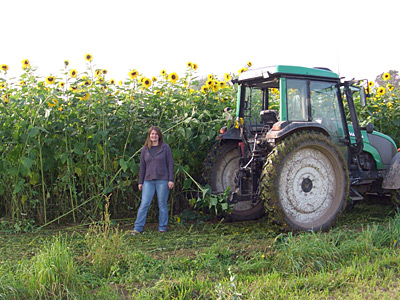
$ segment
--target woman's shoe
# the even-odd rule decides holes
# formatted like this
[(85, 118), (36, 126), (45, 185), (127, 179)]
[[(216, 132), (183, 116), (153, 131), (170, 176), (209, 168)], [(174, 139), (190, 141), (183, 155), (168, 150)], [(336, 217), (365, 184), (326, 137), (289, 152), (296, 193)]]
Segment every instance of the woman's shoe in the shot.
[(133, 232), (132, 230), (130, 234), (132, 235), (136, 235), (142, 233), (136, 230), (133, 230)]

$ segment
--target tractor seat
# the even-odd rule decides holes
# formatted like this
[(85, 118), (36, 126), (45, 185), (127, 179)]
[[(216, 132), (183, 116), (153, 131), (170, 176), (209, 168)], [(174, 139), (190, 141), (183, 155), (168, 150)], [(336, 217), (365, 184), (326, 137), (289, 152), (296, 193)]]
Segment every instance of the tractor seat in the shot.
[(276, 110), (262, 110), (260, 113), (261, 118), (261, 122), (264, 124), (273, 124), (277, 122), (278, 122), (278, 114)]

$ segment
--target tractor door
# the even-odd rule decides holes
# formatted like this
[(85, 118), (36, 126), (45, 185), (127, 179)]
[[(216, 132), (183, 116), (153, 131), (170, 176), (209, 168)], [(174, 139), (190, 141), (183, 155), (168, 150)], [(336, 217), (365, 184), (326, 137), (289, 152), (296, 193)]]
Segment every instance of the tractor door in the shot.
[(346, 133), (345, 129), (346, 124), (344, 112), (341, 108), (340, 101), (340, 91), (338, 82), (321, 81), (302, 79), (292, 79), (288, 78), (286, 81), (287, 93), (287, 121), (316, 122), (322, 125), (324, 129), (328, 132), (332, 140), (341, 150), (345, 155), (347, 152), (347, 146), (345, 142)]

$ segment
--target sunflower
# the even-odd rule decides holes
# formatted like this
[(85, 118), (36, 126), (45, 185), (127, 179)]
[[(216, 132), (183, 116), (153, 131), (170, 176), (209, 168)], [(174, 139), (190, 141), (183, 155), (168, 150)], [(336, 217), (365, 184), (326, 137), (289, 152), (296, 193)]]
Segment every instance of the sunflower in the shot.
[(4, 64), (1, 65), (1, 70), (4, 70), (2, 71), (7, 72), (9, 68), (8, 65)]
[(66, 68), (69, 64), (69, 61), (68, 60), (64, 60), (64, 64)]
[(170, 73), (168, 77), (168, 81), (169, 80), (174, 84), (176, 83), (179, 78), (177, 74), (174, 72), (172, 73)]
[(196, 63), (193, 63), (192, 66), (193, 70), (197, 70), (198, 66)]
[(129, 72), (129, 76), (131, 79), (135, 79), (138, 75), (138, 72), (135, 68), (134, 70)]
[(370, 88), (374, 86), (374, 82), (372, 81), (368, 81), (368, 85)]
[(226, 83), (224, 81), (220, 81), (219, 84), (219, 88), (224, 89), (226, 87)]
[(110, 79), (109, 83), (110, 85), (114, 85), (115, 84), (115, 80), (114, 79)]
[(74, 92), (78, 91), (77, 90), (77, 86), (70, 86), (70, 90)]
[(216, 92), (219, 90), (219, 84), (217, 82), (213, 82), (215, 83), (211, 86), (213, 91)]
[(144, 87), (148, 88), (150, 87), (152, 83), (151, 79), (147, 78), (143, 78), (142, 83)]
[(61, 88), (64, 88), (65, 87), (65, 83), (63, 82), (59, 82), (58, 86)]
[(247, 63), (248, 68), (249, 67), (253, 66), (252, 65), (252, 64), (249, 60)]
[(157, 90), (154, 91), (154, 95), (162, 96), (162, 92), (161, 91), (157, 89)]
[(109, 72), (105, 69), (103, 69), (102, 72), (104, 75), (108, 73)]
[(384, 95), (386, 91), (384, 87), (379, 87), (377, 90), (377, 94), (381, 96), (383, 96)]
[(122, 86), (122, 80), (120, 80), (118, 84), (120, 85), (118, 86)]
[(386, 87), (389, 91), (393, 91), (394, 87), (392, 84), (387, 84)]
[(201, 88), (201, 92), (203, 93), (207, 93), (209, 91), (209, 87), (205, 85), (204, 84)]
[(153, 76), (152, 79), (153, 82), (157, 82), (157, 77)]
[(212, 87), (214, 84), (214, 80), (212, 79), (208, 79), (205, 84), (207, 87)]
[(187, 62), (187, 64), (186, 64), (188, 68), (192, 68), (193, 65), (192, 62)]
[(88, 100), (90, 97), (90, 93), (86, 92), (84, 97), (81, 99), (85, 100)]
[(209, 74), (207, 77), (208, 80), (212, 80), (214, 77), (214, 75), (213, 74)]
[(50, 107), (54, 107), (57, 103), (58, 105), (58, 100), (54, 98), (53, 99), (47, 102), (47, 105)]
[(102, 70), (98, 69), (95, 71), (95, 77), (97, 77), (101, 75), (102, 74)]
[(246, 71), (246, 69), (245, 68), (241, 68), (238, 72), (240, 74)]
[(46, 77), (46, 82), (49, 86), (50, 85), (55, 83), (55, 77), (53, 76), (50, 76)]
[(25, 80), (24, 82), (23, 80), (19, 82), (19, 85), (22, 87), (26, 85)]
[(85, 60), (89, 62), (91, 62), (93, 58), (91, 54), (87, 53), (86, 55), (85, 53)]
[(6, 86), (4, 82), (1, 82), (0, 85), (0, 89), (4, 89)]
[(22, 68), (25, 69), (30, 67), (30, 63), (28, 59), (23, 59), (22, 62)]
[(162, 69), (164, 70), (160, 70), (162, 71), (160, 72), (162, 76), (166, 76), (167, 75), (166, 70)]
[(232, 79), (230, 74), (226, 73), (225, 72), (224, 77), (225, 82), (227, 82), (231, 80)]
[(76, 78), (77, 74), (77, 71), (75, 69), (71, 69), (73, 70), (70, 70), (70, 75), (72, 78)]
[(391, 77), (389, 73), (387, 72), (385, 73), (384, 73), (382, 77), (383, 77), (383, 80), (389, 80)]

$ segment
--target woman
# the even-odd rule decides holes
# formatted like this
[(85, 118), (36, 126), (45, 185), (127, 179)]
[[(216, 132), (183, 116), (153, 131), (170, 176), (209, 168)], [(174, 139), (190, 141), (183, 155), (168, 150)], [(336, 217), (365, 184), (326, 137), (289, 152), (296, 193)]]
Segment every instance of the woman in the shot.
[(161, 130), (156, 126), (152, 126), (148, 131), (147, 138), (141, 153), (138, 188), (142, 192), (141, 203), (140, 205), (132, 234), (134, 235), (142, 232), (145, 224), (148, 210), (155, 193), (157, 193), (158, 204), (159, 208), (159, 232), (165, 232), (168, 221), (168, 210), (167, 203), (169, 192), (174, 186), (174, 164), (171, 150), (168, 144), (164, 143), (163, 140)]

